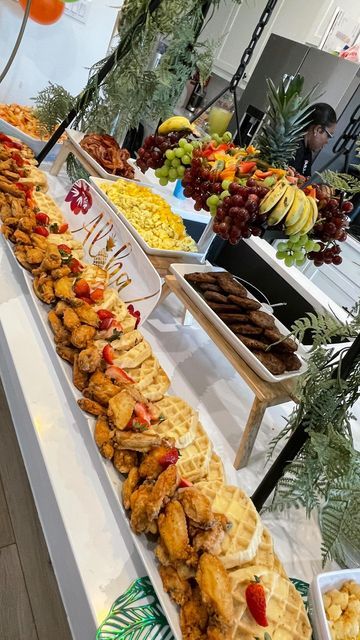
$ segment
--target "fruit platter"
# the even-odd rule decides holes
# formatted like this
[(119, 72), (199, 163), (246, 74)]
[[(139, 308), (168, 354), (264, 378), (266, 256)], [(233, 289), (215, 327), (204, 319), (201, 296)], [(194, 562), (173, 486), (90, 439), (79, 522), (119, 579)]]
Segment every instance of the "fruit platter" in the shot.
[(284, 261), (287, 266), (301, 266), (309, 259), (317, 268), (324, 264), (340, 265), (342, 261), (340, 243), (346, 241), (349, 218), (353, 205), (344, 192), (339, 192), (325, 184), (315, 184), (305, 185), (306, 180), (290, 166), (291, 160), (301, 139), (309, 112), (309, 96), (301, 97), (302, 82), (296, 77), (286, 88), (283, 84), (277, 91), (269, 80), (269, 96), (270, 108), (268, 119), (256, 143), (245, 148), (234, 145), (230, 132), (199, 137), (195, 127), (185, 117), (175, 116), (163, 122), (155, 133), (147, 137), (138, 151), (137, 165), (145, 174), (148, 169), (153, 169), (161, 186), (181, 178), (185, 197), (193, 199), (195, 210), (205, 209), (211, 213), (213, 232), (234, 246), (241, 240), (254, 236), (277, 238), (281, 240), (277, 248), (277, 258)]
[(103, 180), (99, 178), (91, 177), (90, 179), (98, 191), (114, 212), (127, 226), (147, 255), (163, 256), (176, 258), (181, 257), (197, 261), (201, 260), (202, 255), (198, 250), (196, 243), (187, 233), (181, 216), (173, 211), (169, 204), (159, 193), (149, 186), (138, 185), (134, 182), (119, 179), (115, 182)]
[(306, 352), (303, 346), (288, 337), (290, 331), (271, 314), (229, 273), (219, 268), (206, 265), (172, 264), (171, 270), (185, 292), (249, 366), (263, 379), (269, 382), (279, 382), (302, 374), (306, 369)]
[[(34, 305), (46, 326), (45, 341), (52, 349), (55, 372), (59, 356), (62, 365), (61, 376), (69, 391), (69, 402), (77, 421), (84, 423), (84, 438), (93, 451), (96, 447), (104, 462), (96, 466), (113, 497), (121, 490), (117, 507), (123, 518), (123, 526), (129, 526), (176, 638), (188, 640), (194, 636), (225, 640), (286, 637), (310, 640), (312, 631), (301, 596), (290, 581), (275, 552), (271, 536), (246, 493), (226, 478), (225, 469), (229, 463), (215, 451), (216, 439), (199, 420), (197, 412), (183, 399), (171, 394), (169, 378), (138, 327), (140, 318), (135, 305), (126, 304), (124, 290), (109, 287), (109, 274), (93, 262), (92, 252), (83, 256), (76, 233), (80, 222), (71, 229), (66, 217), (49, 196), (38, 205), (36, 184), (20, 188), (17, 177), (2, 174), (0, 169), (0, 213), (3, 235), (32, 285), (30, 305)], [(84, 184), (78, 185), (66, 198), (69, 215), (80, 221), (84, 210), (89, 210), (90, 193)], [(13, 169), (12, 150), (0, 145), (0, 152), (7, 156)], [(31, 154), (22, 144), (16, 151), (26, 158)]]

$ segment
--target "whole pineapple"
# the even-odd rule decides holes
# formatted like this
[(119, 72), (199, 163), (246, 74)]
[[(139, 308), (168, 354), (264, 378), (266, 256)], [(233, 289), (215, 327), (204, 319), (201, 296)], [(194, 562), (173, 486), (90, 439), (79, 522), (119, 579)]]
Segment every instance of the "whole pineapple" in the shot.
[(304, 82), (304, 77), (297, 75), (288, 82), (283, 80), (278, 90), (271, 79), (267, 79), (269, 108), (260, 132), (257, 138), (256, 145), (260, 152), (260, 157), (269, 165), (280, 168), (286, 167), (295, 155), (300, 141), (310, 121), (311, 111), (309, 104), (316, 87), (302, 98), (301, 94)]

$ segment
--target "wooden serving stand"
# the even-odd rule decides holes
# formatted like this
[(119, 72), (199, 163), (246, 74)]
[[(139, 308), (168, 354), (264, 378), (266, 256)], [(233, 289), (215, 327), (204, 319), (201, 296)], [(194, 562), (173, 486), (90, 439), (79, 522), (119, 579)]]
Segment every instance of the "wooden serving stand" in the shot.
[[(174, 293), (228, 360), (255, 395), (254, 399), (239, 446), (234, 463), (235, 470), (247, 466), (265, 411), (269, 407), (291, 401), (298, 402), (295, 393), (295, 382), (291, 380), (275, 383), (271, 383), (263, 380), (247, 365), (185, 292), (173, 275), (165, 277), (167, 296), (170, 292)], [(162, 300), (166, 297), (164, 293)]]

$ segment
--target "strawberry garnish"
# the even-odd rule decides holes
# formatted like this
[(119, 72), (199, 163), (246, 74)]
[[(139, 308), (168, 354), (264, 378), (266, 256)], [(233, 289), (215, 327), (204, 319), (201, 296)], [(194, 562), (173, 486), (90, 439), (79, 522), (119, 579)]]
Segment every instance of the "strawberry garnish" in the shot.
[(76, 258), (71, 258), (68, 263), (68, 265), (72, 273), (76, 275), (80, 274), (83, 271), (84, 267)]
[(113, 364), (115, 353), (113, 349), (110, 344), (106, 344), (103, 349), (102, 354), (102, 356), (107, 363), (111, 365)]
[(99, 328), (100, 331), (104, 331), (108, 330), (111, 326), (113, 321), (113, 318), (109, 317), (111, 318), (104, 318), (104, 319), (100, 321)]
[(59, 244), (58, 246), (58, 250), (63, 253), (66, 254), (70, 255), (72, 250), (71, 250), (70, 246), (69, 248), (66, 244)]
[(175, 448), (170, 448), (169, 450), (158, 459), (159, 464), (165, 469), (169, 466), (176, 463), (178, 461), (179, 457), (179, 453), (177, 449)]
[(77, 296), (78, 299), (83, 301), (85, 303), (89, 305), (92, 305), (93, 303), (90, 297), (86, 296)]
[(145, 420), (140, 417), (134, 416), (130, 419), (130, 420), (126, 427), (126, 429), (138, 431), (144, 431), (149, 428), (149, 423)]
[(245, 593), (246, 600), (248, 609), (252, 615), (255, 620), (257, 624), (263, 627), (267, 627), (268, 623), (266, 615), (266, 597), (264, 588), (260, 581), (259, 577), (255, 576), (253, 581), (247, 586)]
[(134, 411), (137, 417), (138, 417), (144, 420), (150, 425), (152, 418), (151, 414), (148, 407), (143, 403), (137, 402), (135, 405)]
[(85, 297), (89, 299), (91, 304), (92, 301), (90, 297), (90, 288), (88, 282), (84, 279), (79, 279), (75, 282), (74, 287), (74, 292), (77, 298), (78, 297)]
[(35, 214), (36, 222), (40, 225), (48, 225), (50, 220), (49, 216), (45, 213), (41, 212), (39, 212)]
[(49, 234), (49, 232), (47, 228), (43, 226), (36, 226), (33, 231), (37, 234), (42, 236), (46, 238)]
[(95, 290), (90, 293), (90, 296), (94, 303), (95, 302), (96, 303), (102, 301), (104, 297), (104, 289), (102, 288), (96, 288)]
[[(124, 370), (119, 367), (112, 365), (107, 368), (104, 375), (113, 380), (124, 383), (134, 383), (134, 381)], [(113, 348), (109, 345), (106, 345), (104, 348), (105, 350), (107, 346), (109, 346), (111, 350)], [(109, 350), (108, 353), (110, 353)]]
[(104, 309), (99, 309), (97, 312), (97, 314), (100, 320), (102, 320), (108, 318), (113, 318), (115, 317), (114, 313), (108, 310)]
[(127, 307), (129, 314), (136, 318), (135, 329), (136, 329), (140, 322), (141, 318), (140, 312), (139, 310), (135, 310), (133, 305), (131, 304)]
[(181, 478), (179, 486), (179, 488), (187, 488), (193, 486), (193, 483), (185, 478)]

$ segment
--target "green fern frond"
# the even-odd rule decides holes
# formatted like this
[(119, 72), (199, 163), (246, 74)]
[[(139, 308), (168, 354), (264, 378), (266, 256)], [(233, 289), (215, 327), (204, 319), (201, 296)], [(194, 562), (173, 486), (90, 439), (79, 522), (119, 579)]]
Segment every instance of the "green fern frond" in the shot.
[(353, 195), (360, 192), (360, 179), (345, 173), (340, 173), (329, 170), (326, 170), (319, 174), (324, 182), (334, 189)]

